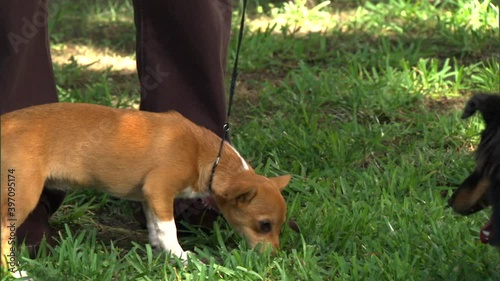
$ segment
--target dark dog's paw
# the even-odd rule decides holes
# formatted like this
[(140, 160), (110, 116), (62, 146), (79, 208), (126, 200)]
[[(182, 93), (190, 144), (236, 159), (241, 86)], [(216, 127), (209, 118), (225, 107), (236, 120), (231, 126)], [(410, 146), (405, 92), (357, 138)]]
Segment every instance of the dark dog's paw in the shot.
[(295, 221), (296, 220), (290, 219), (289, 218), (288, 225), (293, 231), (294, 231), (298, 233), (300, 233), (300, 229), (298, 225)]

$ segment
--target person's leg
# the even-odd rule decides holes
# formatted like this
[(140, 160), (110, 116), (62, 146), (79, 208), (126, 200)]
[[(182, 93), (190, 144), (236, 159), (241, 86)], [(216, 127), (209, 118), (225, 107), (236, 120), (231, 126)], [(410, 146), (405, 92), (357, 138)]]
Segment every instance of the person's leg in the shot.
[[(36, 0), (32, 1), (22, 1), (0, 0), (0, 49), (0, 114), (30, 106), (58, 101), (51, 61), (47, 30), (48, 5), (47, 1)], [(24, 240), (32, 253), (36, 250), (36, 245), (40, 243), (44, 235), (51, 236), (48, 222), (49, 216), (61, 205), (65, 193), (57, 191), (44, 191), (38, 205), (23, 224), (17, 230), (17, 237), (20, 241)]]
[(0, 44), (0, 114), (33, 105), (55, 102), (58, 101), (51, 60), (47, 30), (47, 1), (40, 0), (22, 1), (0, 0)]
[[(159, 112), (174, 110), (179, 112), (192, 121), (221, 135), (226, 116), (225, 107), (225, 91), (224, 80), (228, 43), (230, 34), (232, 9), (230, 0), (215, 1), (195, 0), (178, 1), (174, 0), (135, 0), (134, 4), (137, 33), (137, 65), (141, 86), (141, 110)], [(197, 200), (176, 200), (175, 209), (177, 219), (182, 219), (194, 224), (201, 224), (210, 228), (217, 216), (217, 212), (210, 210), (206, 212), (204, 203)]]
[(229, 1), (215, 1), (193, 0), (180, 1), (150, 0), (135, 0), (137, 35), (137, 66), (141, 83), (141, 110), (160, 112), (170, 110), (176, 110), (199, 125), (206, 127), (220, 135), (225, 118), (225, 100), (224, 79), (228, 41), (230, 33), (231, 17), (231, 5)]

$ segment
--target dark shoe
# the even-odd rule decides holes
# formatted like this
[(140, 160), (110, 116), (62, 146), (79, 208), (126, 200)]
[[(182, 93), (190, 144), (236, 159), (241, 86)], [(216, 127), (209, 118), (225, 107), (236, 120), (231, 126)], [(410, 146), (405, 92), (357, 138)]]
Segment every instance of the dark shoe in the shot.
[(18, 245), (24, 244), (29, 253), (29, 257), (33, 259), (37, 256), (42, 241), (45, 237), (47, 243), (52, 246), (56, 243), (52, 236), (54, 232), (49, 224), (50, 210), (47, 200), (42, 198), (34, 210), (16, 231), (16, 234)]
[(139, 224), (141, 228), (146, 229), (147, 229), (147, 222), (143, 209), (142, 204), (138, 202), (130, 202), (130, 205), (132, 209), (134, 218)]
[(213, 223), (219, 218), (220, 212), (213, 201), (208, 198), (206, 199), (176, 199), (174, 205), (174, 212), (175, 220), (179, 230), (184, 232), (187, 230), (181, 222), (185, 222), (193, 226), (201, 227), (205, 230), (209, 231), (213, 230)]

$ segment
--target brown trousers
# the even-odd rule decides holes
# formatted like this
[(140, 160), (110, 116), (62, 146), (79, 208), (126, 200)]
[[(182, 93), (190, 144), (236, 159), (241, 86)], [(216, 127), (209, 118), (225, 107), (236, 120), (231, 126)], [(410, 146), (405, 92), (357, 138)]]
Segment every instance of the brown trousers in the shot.
[[(208, 128), (221, 135), (225, 116), (225, 101), (224, 78), (232, 10), (230, 0), (134, 0), (137, 66), (141, 90), (141, 110), (158, 112), (170, 110), (176, 110), (196, 123)], [(15, 1), (11, 0), (0, 0), (0, 114), (33, 105), (55, 102), (58, 101), (50, 53), (47, 20), (49, 12), (48, 0)], [(43, 204), (51, 215), (64, 200), (64, 193), (45, 190), (37, 208), (27, 220), (27, 226), (30, 220), (38, 220), (36, 211)], [(192, 215), (198, 215), (203, 207), (196, 201), (177, 201), (176, 212), (180, 213), (186, 210), (193, 210)]]

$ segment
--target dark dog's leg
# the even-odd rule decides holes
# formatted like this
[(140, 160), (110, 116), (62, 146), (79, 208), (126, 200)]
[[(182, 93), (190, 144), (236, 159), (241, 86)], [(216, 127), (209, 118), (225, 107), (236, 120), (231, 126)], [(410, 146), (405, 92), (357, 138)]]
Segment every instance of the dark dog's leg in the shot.
[(448, 202), (448, 206), (450, 206), (458, 213), (462, 215), (469, 215), (481, 210), (489, 204), (484, 200), (484, 193), (487, 188), (489, 184), (481, 175), (479, 171), (475, 170), (472, 174), (468, 176), (460, 186), (454, 192), (450, 198)]
[(474, 189), (480, 181), (481, 177), (478, 171), (474, 169), (474, 172), (467, 177), (454, 192), (448, 201), (448, 206), (453, 206), (454, 201), (456, 198), (459, 192), (464, 189)]
[(493, 210), (492, 216), (491, 221), (492, 219), (492, 236), (490, 240), (490, 245), (496, 246), (500, 247), (500, 174), (496, 172), (496, 176), (492, 179), (491, 194), (491, 202)]

